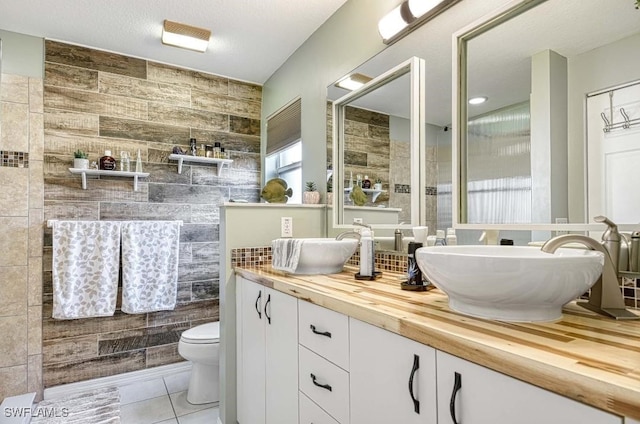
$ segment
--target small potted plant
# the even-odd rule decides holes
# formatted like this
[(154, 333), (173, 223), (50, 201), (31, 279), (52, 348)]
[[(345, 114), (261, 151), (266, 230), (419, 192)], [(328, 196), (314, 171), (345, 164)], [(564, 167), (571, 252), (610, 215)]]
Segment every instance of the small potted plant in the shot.
[(89, 165), (88, 154), (81, 150), (79, 149), (74, 152), (74, 158), (73, 167), (77, 169), (88, 169)]
[(377, 176), (375, 180), (374, 187), (373, 185), (374, 190), (382, 190), (382, 180), (378, 177)]
[(303, 194), (303, 204), (318, 204), (320, 200), (320, 194), (317, 190), (315, 182), (309, 181), (306, 184), (305, 192)]

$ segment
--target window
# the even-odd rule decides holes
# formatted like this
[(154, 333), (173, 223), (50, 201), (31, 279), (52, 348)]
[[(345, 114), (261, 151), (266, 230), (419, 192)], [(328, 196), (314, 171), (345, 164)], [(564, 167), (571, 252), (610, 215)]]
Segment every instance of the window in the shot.
[(293, 194), (289, 199), (288, 203), (292, 203), (296, 204), (302, 203), (302, 161), (302, 149), (301, 140), (284, 149), (266, 157), (266, 170), (265, 174), (267, 180), (275, 177), (284, 179), (292, 190)]
[(301, 133), (301, 99), (298, 98), (282, 108), (267, 119), (267, 143), (265, 165), (265, 180), (278, 177), (284, 179), (292, 190), (293, 194), (289, 199), (288, 203), (301, 203), (302, 193), (302, 173), (301, 164), (302, 156)]

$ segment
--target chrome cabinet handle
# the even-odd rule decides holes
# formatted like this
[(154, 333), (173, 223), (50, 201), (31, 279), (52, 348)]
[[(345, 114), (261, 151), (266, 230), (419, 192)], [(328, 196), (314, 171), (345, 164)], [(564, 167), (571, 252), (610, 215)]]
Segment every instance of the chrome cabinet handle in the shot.
[(419, 356), (414, 353), (414, 357), (413, 366), (410, 375), (408, 383), (408, 387), (410, 395), (414, 405), (414, 409), (415, 413), (420, 414), (420, 401), (415, 397), (413, 389), (413, 385), (414, 377), (419, 368)]
[(455, 409), (456, 399), (457, 394), (462, 387), (461, 378), (461, 374), (455, 371), (454, 378), (455, 378), (454, 385), (450, 401), (450, 413), (452, 420), (454, 424), (461, 424), (457, 421)]
[(264, 312), (266, 317), (268, 321), (268, 324), (271, 324), (271, 318), (268, 313), (267, 311), (267, 307), (270, 303), (271, 301), (270, 294), (269, 294), (265, 303)]
[(262, 292), (263, 291), (259, 291), (259, 293), (255, 303), (255, 308), (258, 314), (260, 320), (262, 316), (261, 310), (258, 306), (258, 304), (261, 298)]
[(311, 372), (310, 376), (314, 385), (321, 388), (325, 389), (329, 391), (332, 391), (332, 387), (328, 384), (321, 384), (316, 381), (317, 380), (315, 375), (312, 373)]
[(331, 333), (327, 331), (325, 332), (321, 332), (316, 330), (316, 328), (312, 323), (310, 326), (311, 331), (315, 334), (325, 336), (329, 338), (333, 337), (332, 336)]

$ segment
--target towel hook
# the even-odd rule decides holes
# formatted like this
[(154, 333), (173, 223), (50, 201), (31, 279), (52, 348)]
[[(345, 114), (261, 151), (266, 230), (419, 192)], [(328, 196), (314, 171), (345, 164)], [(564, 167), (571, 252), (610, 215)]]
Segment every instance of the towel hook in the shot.
[(611, 124), (606, 115), (603, 111), (601, 114), (601, 117), (605, 123), (605, 127), (603, 129), (604, 132), (606, 133), (610, 131), (610, 128)]
[(620, 113), (621, 113), (625, 121), (623, 125), (623, 128), (626, 129), (630, 128), (630, 119), (623, 107), (620, 108)]

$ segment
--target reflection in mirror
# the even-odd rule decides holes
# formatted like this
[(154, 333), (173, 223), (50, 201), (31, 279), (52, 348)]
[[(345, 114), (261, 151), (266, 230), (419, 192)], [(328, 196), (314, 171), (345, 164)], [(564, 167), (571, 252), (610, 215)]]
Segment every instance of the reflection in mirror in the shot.
[(420, 113), (424, 107), (424, 95), (420, 94), (423, 86), (424, 72), (424, 61), (414, 58), (373, 79), (363, 87), (348, 94), (335, 101), (332, 110), (334, 119), (327, 119), (333, 127), (332, 162), (333, 174), (332, 179), (334, 210), (333, 215), (334, 227), (349, 226), (357, 219), (378, 228), (410, 228), (422, 222), (424, 198), (418, 195), (424, 191), (424, 174), (421, 170), (419, 158), (424, 144), (424, 115)]
[[(640, 11), (635, 10), (633, 1), (617, 0), (604, 3), (575, 0), (535, 0), (511, 2), (492, 15), (456, 33), (459, 63), (454, 63), (455, 81), (455, 150), (454, 219), (463, 228), (481, 228), (485, 224), (514, 224), (523, 229), (535, 229), (537, 224), (552, 224), (564, 220), (577, 224), (588, 223), (594, 215), (616, 215), (619, 224), (640, 222), (640, 192), (629, 189), (630, 175), (615, 170), (632, 170), (632, 155), (640, 154), (640, 138), (616, 150), (607, 146), (616, 137), (604, 137), (602, 114), (623, 123), (618, 130), (630, 135), (633, 129), (623, 127), (626, 119), (619, 109), (637, 111), (640, 96), (617, 94), (618, 102), (609, 104), (608, 97), (613, 87), (633, 85), (640, 77), (637, 51), (640, 46)], [(603, 93), (603, 103), (587, 113), (587, 98)], [(485, 103), (469, 104), (474, 97), (486, 97)], [(624, 202), (636, 206), (622, 208)]]

